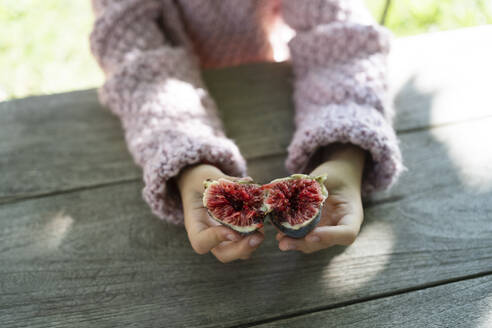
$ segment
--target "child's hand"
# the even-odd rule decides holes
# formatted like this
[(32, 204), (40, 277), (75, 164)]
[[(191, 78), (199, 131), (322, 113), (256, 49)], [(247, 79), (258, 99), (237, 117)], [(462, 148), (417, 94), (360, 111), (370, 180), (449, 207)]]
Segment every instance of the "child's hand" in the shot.
[(184, 213), (184, 221), (189, 240), (196, 253), (201, 254), (207, 254), (210, 250), (219, 261), (225, 263), (240, 259), (248, 259), (252, 253), (260, 244), (264, 238), (263, 233), (257, 232), (247, 236), (242, 236), (237, 232), (217, 222), (210, 218), (205, 207), (203, 206), (202, 199), (204, 188), (203, 183), (207, 178), (214, 179), (222, 178), (237, 179), (226, 175), (217, 168), (213, 166), (204, 164), (200, 164), (186, 169), (180, 174), (177, 180), (181, 195)]
[(350, 145), (337, 145), (330, 149), (329, 159), (312, 171), (311, 175), (317, 176), (325, 173), (328, 177), (325, 182), (329, 195), (324, 204), (321, 219), (317, 227), (302, 239), (291, 238), (280, 232), (276, 235), (281, 250), (298, 250), (306, 253), (310, 253), (327, 248), (334, 245), (349, 245), (354, 242), (363, 220), (363, 210), (361, 198), (361, 182), (365, 158), (365, 152), (360, 148)]

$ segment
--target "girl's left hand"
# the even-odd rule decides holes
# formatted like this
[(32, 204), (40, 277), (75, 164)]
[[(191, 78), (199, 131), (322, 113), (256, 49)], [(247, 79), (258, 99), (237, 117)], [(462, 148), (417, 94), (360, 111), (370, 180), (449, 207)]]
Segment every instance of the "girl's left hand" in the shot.
[(276, 238), (279, 242), (279, 247), (281, 251), (296, 250), (306, 253), (312, 253), (336, 245), (350, 245), (355, 241), (363, 221), (363, 209), (361, 195), (361, 182), (365, 159), (365, 151), (358, 147), (351, 145), (336, 145), (330, 151), (329, 159), (312, 171), (310, 175), (315, 176), (326, 174), (327, 178), (325, 184), (329, 194), (322, 208), (322, 217), (316, 228), (303, 238), (297, 239), (289, 237), (279, 231)]

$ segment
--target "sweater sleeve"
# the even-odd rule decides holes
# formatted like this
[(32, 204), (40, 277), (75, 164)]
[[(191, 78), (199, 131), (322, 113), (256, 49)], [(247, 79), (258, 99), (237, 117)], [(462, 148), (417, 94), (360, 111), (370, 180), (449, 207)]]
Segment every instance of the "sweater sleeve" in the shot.
[(351, 143), (367, 150), (370, 155), (364, 172), (362, 188), (364, 194), (390, 187), (404, 169), (397, 137), (392, 127), (393, 112), (386, 97), (387, 86), (386, 75), (387, 66), (386, 62), (391, 36), (387, 30), (375, 23), (360, 0), (310, 0), (306, 1), (282, 0), (281, 13), (284, 20), (296, 33), (289, 43), (294, 73), (294, 101), (296, 109), (296, 130), (288, 150), (287, 167), (290, 171), (302, 172), (313, 155), (318, 149), (336, 142)]
[(217, 166), (228, 175), (241, 176), (245, 174), (245, 162), (236, 145), (225, 136), (215, 105), (202, 81), (199, 60), (193, 52), (179, 16), (179, 12), (172, 1), (142, 0), (93, 0), (93, 6), (96, 17), (95, 24), (90, 37), (91, 49), (106, 76), (106, 80), (99, 92), (100, 101), (120, 118), (129, 150), (137, 164), (143, 168), (144, 182), (143, 197), (157, 216), (172, 223), (182, 223), (183, 217), (180, 197), (174, 179), (184, 167), (198, 163), (207, 163)]

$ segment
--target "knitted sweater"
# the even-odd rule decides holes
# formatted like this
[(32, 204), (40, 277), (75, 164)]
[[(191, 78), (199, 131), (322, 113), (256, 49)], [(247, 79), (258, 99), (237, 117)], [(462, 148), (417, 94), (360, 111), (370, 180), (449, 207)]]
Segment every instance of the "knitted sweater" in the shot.
[(158, 217), (177, 224), (183, 221), (182, 205), (174, 179), (184, 167), (197, 163), (212, 163), (228, 175), (243, 176), (246, 172), (246, 164), (235, 143), (226, 137), (214, 103), (201, 78), (200, 68), (219, 67), (258, 61), (273, 61), (273, 52), (269, 37), (276, 27), (279, 16), (296, 34), (288, 43), (294, 74), (295, 133), (288, 149), (287, 167), (290, 172), (303, 172), (311, 156), (317, 149), (335, 142), (350, 143), (360, 146), (371, 155), (363, 177), (363, 193), (389, 188), (396, 180), (403, 168), (397, 137), (392, 127), (392, 112), (386, 98), (386, 61), (391, 36), (387, 30), (376, 24), (360, 1), (349, 0), (92, 0), (96, 19), (90, 39), (92, 52), (105, 73), (107, 79), (99, 91), (100, 101), (121, 119), (128, 147), (137, 164), (143, 168), (145, 186), (142, 195)]

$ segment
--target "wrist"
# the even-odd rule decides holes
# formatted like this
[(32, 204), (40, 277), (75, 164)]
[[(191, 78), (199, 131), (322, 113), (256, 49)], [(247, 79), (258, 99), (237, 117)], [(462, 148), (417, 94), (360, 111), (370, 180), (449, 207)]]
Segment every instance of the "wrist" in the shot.
[(312, 173), (314, 175), (327, 174), (333, 180), (339, 180), (345, 184), (349, 184), (360, 189), (362, 181), (362, 177), (366, 160), (368, 153), (360, 147), (352, 144), (346, 144), (336, 143), (320, 149), (318, 155), (319, 164)]
[(347, 161), (355, 163), (364, 163), (367, 151), (356, 145), (347, 143), (348, 144), (340, 143), (335, 143), (325, 147), (320, 148), (320, 157), (322, 162), (333, 161)]
[(178, 176), (176, 178), (177, 183), (178, 187), (181, 192), (187, 188), (191, 183), (198, 181), (203, 181), (207, 178), (213, 176), (218, 175), (221, 173), (219, 169), (212, 165), (208, 164), (194, 164), (196, 165), (191, 165), (182, 169)]

